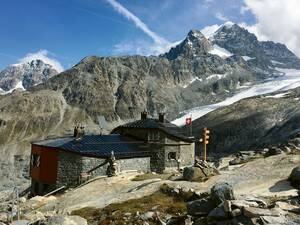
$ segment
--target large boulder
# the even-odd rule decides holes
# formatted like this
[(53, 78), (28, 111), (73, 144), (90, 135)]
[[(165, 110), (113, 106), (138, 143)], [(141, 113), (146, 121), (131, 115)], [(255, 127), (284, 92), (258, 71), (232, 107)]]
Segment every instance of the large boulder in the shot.
[(209, 213), (209, 214), (207, 218), (207, 219), (209, 222), (218, 221), (227, 220), (228, 218), (228, 214), (225, 212), (223, 207), (218, 207), (214, 209)]
[(217, 206), (222, 203), (226, 200), (235, 200), (234, 192), (233, 191), (233, 187), (229, 184), (225, 182), (221, 182), (223, 183), (218, 183), (214, 185), (211, 189), (211, 198), (214, 204)]
[(203, 215), (208, 215), (210, 211), (212, 211), (215, 207), (215, 206), (211, 200), (203, 198), (203, 199), (196, 200), (188, 203), (187, 206), (187, 213), (190, 215), (196, 216)]
[(206, 176), (200, 168), (196, 167), (185, 167), (183, 173), (183, 179), (187, 181), (200, 181), (206, 177)]
[(203, 181), (214, 175), (218, 174), (218, 170), (216, 168), (205, 161), (201, 160), (196, 160), (196, 161), (193, 167), (188, 167), (184, 168), (183, 175), (183, 179), (189, 181)]
[(300, 186), (300, 166), (296, 167), (292, 170), (292, 171), (288, 179), (291, 183), (292, 186), (299, 188)]

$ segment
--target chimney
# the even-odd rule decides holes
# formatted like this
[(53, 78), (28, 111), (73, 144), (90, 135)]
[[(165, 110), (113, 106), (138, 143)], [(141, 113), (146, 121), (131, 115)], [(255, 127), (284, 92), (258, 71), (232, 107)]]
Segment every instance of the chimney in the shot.
[(81, 140), (81, 139), (85, 134), (85, 130), (84, 126), (80, 125), (82, 126), (76, 126), (74, 129), (74, 138), (77, 140)]
[(146, 110), (142, 112), (141, 113), (141, 118), (142, 120), (147, 119), (147, 111)]
[(165, 123), (165, 113), (159, 113), (159, 122), (161, 123)]
[(75, 126), (74, 128), (73, 137), (77, 137), (78, 133), (78, 126)]

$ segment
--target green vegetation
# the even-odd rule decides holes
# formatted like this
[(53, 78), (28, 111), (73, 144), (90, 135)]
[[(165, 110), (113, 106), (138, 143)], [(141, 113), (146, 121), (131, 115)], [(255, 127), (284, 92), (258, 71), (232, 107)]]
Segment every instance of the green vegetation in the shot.
[[(159, 218), (164, 219), (166, 215), (181, 215), (186, 213), (186, 203), (182, 200), (168, 195), (161, 192), (162, 191), (157, 191), (151, 195), (138, 199), (134, 199), (130, 200), (120, 203), (111, 204), (106, 207), (102, 209), (99, 209), (88, 207), (73, 211), (71, 215), (77, 215), (82, 217), (88, 220), (89, 224), (98, 224), (103, 225), (110, 224), (111, 221), (114, 221), (114, 224), (143, 224), (143, 222), (138, 215), (148, 212), (159, 212)], [(157, 224), (155, 216), (153, 218), (148, 220), (150, 224)]]

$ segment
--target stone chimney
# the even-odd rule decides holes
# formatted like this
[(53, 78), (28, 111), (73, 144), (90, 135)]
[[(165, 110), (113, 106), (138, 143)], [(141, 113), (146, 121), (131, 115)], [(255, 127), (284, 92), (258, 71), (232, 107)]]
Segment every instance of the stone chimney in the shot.
[(74, 128), (73, 136), (74, 138), (77, 137), (78, 133), (78, 127), (77, 124)]
[(165, 113), (159, 113), (159, 122), (161, 123), (165, 123)]
[(80, 140), (85, 134), (85, 127), (81, 125), (79, 126), (75, 126), (74, 131), (74, 135), (73, 135), (76, 140)]
[(147, 119), (147, 114), (148, 114), (146, 110), (142, 112), (141, 113), (141, 118), (142, 120)]

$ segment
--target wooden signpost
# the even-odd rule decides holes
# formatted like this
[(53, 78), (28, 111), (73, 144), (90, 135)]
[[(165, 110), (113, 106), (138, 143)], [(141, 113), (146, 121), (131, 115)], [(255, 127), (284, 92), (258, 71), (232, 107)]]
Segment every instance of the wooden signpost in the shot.
[(209, 144), (209, 134), (210, 132), (205, 126), (203, 130), (202, 138), (200, 138), (200, 142), (204, 143), (203, 144), (203, 152), (204, 150), (203, 156), (203, 160), (206, 161), (207, 159), (207, 144)]

